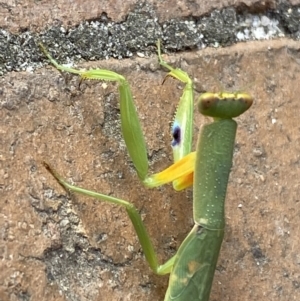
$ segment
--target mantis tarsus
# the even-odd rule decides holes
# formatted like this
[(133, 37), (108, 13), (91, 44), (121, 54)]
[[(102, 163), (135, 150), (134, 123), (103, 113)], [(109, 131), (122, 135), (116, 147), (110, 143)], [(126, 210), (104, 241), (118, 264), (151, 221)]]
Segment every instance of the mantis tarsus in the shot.
[(229, 175), (232, 164), (233, 151), (237, 125), (233, 118), (238, 116), (247, 110), (252, 104), (253, 100), (251, 96), (245, 93), (205, 93), (200, 96), (197, 107), (200, 113), (207, 116), (213, 117), (214, 121), (203, 126), (197, 144), (196, 152), (191, 152), (193, 112), (193, 82), (183, 70), (173, 68), (162, 59), (158, 42), (158, 57), (161, 65), (169, 70), (168, 75), (176, 78), (186, 84), (175, 116), (172, 130), (173, 134), (173, 153), (175, 163), (165, 170), (157, 174), (148, 175), (147, 151), (143, 135), (129, 85), (124, 77), (112, 71), (100, 69), (78, 70), (63, 66), (57, 63), (41, 44), (42, 50), (54, 66), (60, 70), (80, 75), (82, 79), (95, 79), (119, 82), (121, 120), (122, 132), (130, 156), (137, 171), (139, 177), (146, 186), (153, 187), (173, 181), (173, 186), (177, 191), (193, 185), (193, 213), (195, 225), (180, 246), (176, 254), (163, 265), (159, 265), (153, 246), (140, 216), (134, 205), (126, 201), (72, 185), (67, 182), (53, 169), (46, 162), (44, 165), (63, 187), (68, 190), (86, 195), (111, 203), (117, 204), (125, 208), (136, 231), (145, 256), (152, 270), (157, 274), (162, 275), (170, 273), (169, 284), (164, 300), (189, 301), (209, 301), (210, 292), (219, 253), (223, 238), (225, 225), (224, 206)]

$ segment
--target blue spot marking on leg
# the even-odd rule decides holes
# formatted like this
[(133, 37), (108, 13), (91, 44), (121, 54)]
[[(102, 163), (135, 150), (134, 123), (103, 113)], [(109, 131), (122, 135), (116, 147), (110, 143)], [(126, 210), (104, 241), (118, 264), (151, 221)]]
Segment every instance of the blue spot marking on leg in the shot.
[(173, 147), (174, 147), (180, 144), (181, 142), (181, 130), (180, 126), (178, 122), (174, 121), (172, 128), (172, 135), (173, 139), (171, 144), (172, 146)]

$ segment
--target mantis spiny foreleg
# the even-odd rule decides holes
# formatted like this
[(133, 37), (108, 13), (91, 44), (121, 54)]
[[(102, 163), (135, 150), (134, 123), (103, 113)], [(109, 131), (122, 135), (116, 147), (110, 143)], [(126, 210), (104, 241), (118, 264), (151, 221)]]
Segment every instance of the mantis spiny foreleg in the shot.
[[(154, 272), (161, 275), (171, 272), (168, 289), (164, 301), (208, 301), (218, 257), (223, 238), (225, 225), (224, 208), (228, 179), (231, 167), (237, 124), (232, 118), (237, 117), (248, 109), (252, 104), (252, 97), (244, 93), (205, 93), (201, 95), (198, 104), (198, 109), (201, 114), (215, 118), (213, 122), (203, 126), (198, 141), (196, 152), (190, 152), (190, 145), (181, 146), (181, 142), (189, 144), (190, 136), (191, 114), (190, 110), (192, 101), (192, 84), (186, 73), (178, 69), (174, 69), (162, 60), (159, 52), (160, 63), (171, 71), (169, 75), (173, 76), (186, 83), (183, 95), (177, 113), (179, 117), (175, 121), (173, 129), (175, 152), (174, 150), (175, 163), (167, 169), (156, 175), (148, 176), (148, 163), (142, 158), (146, 156), (146, 148), (128, 84), (124, 77), (114, 72), (98, 69), (86, 71), (80, 71), (59, 65), (45, 52), (48, 57), (58, 69), (78, 74), (83, 78), (95, 78), (118, 81), (119, 82), (121, 114), (125, 115), (122, 121), (122, 130), (125, 141), (140, 178), (149, 186), (155, 186), (163, 184), (169, 181), (177, 181), (187, 176), (193, 181), (193, 212), (195, 225), (173, 257), (163, 265), (159, 265), (153, 246), (137, 209), (129, 202), (69, 184), (45, 162), (45, 166), (65, 189), (93, 197), (100, 200), (120, 205), (125, 208), (136, 231), (147, 261)], [(135, 147), (141, 143), (143, 144), (137, 154)], [(131, 131), (137, 129), (135, 133), (128, 133), (128, 127)], [(183, 129), (186, 125), (187, 135)], [(179, 148), (178, 154), (176, 148), (177, 144)], [(125, 105), (122, 110), (123, 101)], [(141, 150), (143, 155), (139, 156)]]
[[(83, 79), (92, 79), (117, 82), (119, 86), (120, 105), (121, 125), (123, 137), (129, 153), (140, 179), (146, 186), (153, 187), (161, 185), (154, 177), (149, 178), (148, 173), (148, 164), (146, 144), (134, 103), (130, 87), (126, 79), (121, 75), (115, 72), (109, 70), (101, 69), (79, 70), (58, 64), (47, 51), (44, 46), (40, 43), (40, 47), (49, 60), (58, 70), (68, 72), (79, 75)], [(162, 58), (160, 48), (159, 40), (157, 44), (158, 50), (158, 56), (160, 64), (169, 70), (168, 76), (172, 76), (185, 83), (185, 87), (179, 103), (177, 111), (175, 116), (172, 130), (174, 139), (172, 143), (173, 147), (173, 153), (175, 162), (181, 159), (185, 156), (190, 153), (192, 141), (193, 107), (193, 95), (192, 82), (187, 73), (179, 69), (175, 69), (166, 63)], [(185, 178), (176, 180), (173, 185), (179, 190), (192, 185), (192, 179), (188, 176), (189, 182), (184, 186), (178, 187), (178, 181), (185, 182)], [(169, 182), (168, 174), (164, 182)]]

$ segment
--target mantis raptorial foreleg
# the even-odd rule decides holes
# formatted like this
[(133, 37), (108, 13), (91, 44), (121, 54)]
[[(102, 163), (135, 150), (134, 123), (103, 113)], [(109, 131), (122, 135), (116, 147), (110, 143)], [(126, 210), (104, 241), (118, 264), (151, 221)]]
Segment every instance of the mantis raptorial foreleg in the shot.
[(86, 71), (81, 71), (61, 66), (44, 50), (49, 59), (58, 69), (78, 74), (83, 78), (87, 78), (118, 81), (119, 85), (122, 128), (124, 139), (139, 176), (146, 185), (151, 186), (161, 185), (169, 181), (175, 181), (175, 187), (186, 187), (189, 180), (193, 185), (193, 212), (195, 225), (172, 258), (163, 265), (159, 265), (153, 246), (140, 216), (134, 205), (126, 201), (69, 184), (53, 169), (45, 162), (45, 166), (63, 187), (68, 190), (90, 196), (97, 199), (111, 203), (117, 204), (125, 208), (136, 231), (147, 261), (154, 272), (161, 275), (171, 272), (168, 289), (164, 301), (208, 301), (216, 265), (223, 238), (225, 225), (224, 212), (224, 206), (229, 174), (231, 168), (235, 137), (237, 125), (233, 118), (238, 116), (247, 110), (252, 104), (252, 97), (244, 93), (205, 93), (201, 95), (198, 104), (198, 111), (202, 114), (214, 118), (213, 122), (203, 126), (199, 137), (196, 152), (190, 152), (193, 99), (192, 82), (184, 71), (174, 69), (162, 60), (159, 52), (160, 63), (170, 70), (170, 75), (184, 82), (186, 86), (178, 108), (173, 127), (173, 141), (175, 164), (158, 174), (148, 176), (148, 167), (145, 144), (128, 83), (123, 76), (111, 71), (98, 69)]
[[(47, 51), (41, 43), (40, 45), (42, 50), (51, 62), (58, 70), (68, 72), (79, 75), (83, 79), (92, 79), (117, 82), (119, 86), (121, 122), (122, 133), (130, 156), (137, 171), (138, 176), (143, 183), (150, 187), (162, 185), (156, 181), (155, 176), (148, 177), (148, 164), (146, 144), (134, 103), (130, 87), (126, 79), (121, 75), (113, 71), (101, 69), (79, 70), (58, 64)], [(170, 71), (168, 75), (176, 78), (186, 84), (174, 119), (173, 132), (174, 139), (172, 143), (175, 162), (181, 159), (191, 151), (192, 137), (193, 111), (193, 95), (192, 82), (188, 75), (183, 71), (179, 69), (175, 69), (166, 63), (162, 58), (160, 50), (160, 44), (158, 40), (158, 56), (160, 64)], [(187, 177), (188, 183), (178, 187), (175, 180), (174, 186), (179, 190), (192, 185), (192, 178)], [(176, 181), (185, 182), (185, 177)], [(163, 182), (168, 182), (173, 181), (168, 178)], [(166, 175), (170, 177), (171, 175)]]
[[(42, 50), (51, 62), (58, 70), (80, 75), (82, 79), (94, 79), (110, 81), (116, 81), (119, 85), (121, 123), (122, 133), (130, 156), (137, 171), (139, 177), (145, 185), (151, 187), (158, 186), (171, 181), (179, 181), (184, 182), (185, 177), (190, 180), (188, 184), (180, 189), (192, 184), (192, 179), (189, 173), (186, 177), (187, 169), (183, 166), (179, 165), (175, 168), (183, 171), (183, 177), (177, 177), (181, 173), (175, 171), (160, 173), (156, 175), (148, 176), (148, 166), (146, 145), (145, 142), (129, 85), (125, 78), (121, 75), (113, 71), (101, 69), (79, 70), (68, 67), (58, 64), (46, 50), (42, 44), (39, 44)], [(192, 82), (188, 75), (183, 71), (179, 69), (174, 69), (161, 58), (160, 45), (158, 41), (158, 56), (160, 64), (170, 71), (168, 75), (176, 78), (186, 84), (174, 120), (173, 133), (174, 141), (172, 142), (175, 161), (178, 161), (191, 152), (192, 134), (193, 106), (193, 97)], [(131, 204), (126, 201), (83, 189), (69, 184), (61, 177), (45, 162), (45, 166), (60, 183), (64, 187), (72, 191), (92, 196), (96, 198), (123, 206), (126, 210), (135, 228), (144, 252), (146, 258), (152, 270), (158, 274), (165, 274), (170, 272), (173, 262), (173, 258), (163, 265), (159, 265), (151, 242), (136, 208)]]

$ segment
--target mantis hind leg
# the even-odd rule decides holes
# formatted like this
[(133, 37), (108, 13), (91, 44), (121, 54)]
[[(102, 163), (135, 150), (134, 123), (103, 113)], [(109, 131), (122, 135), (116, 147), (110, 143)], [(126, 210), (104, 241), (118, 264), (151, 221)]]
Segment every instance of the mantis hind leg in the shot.
[(149, 265), (153, 272), (159, 275), (164, 275), (170, 273), (172, 269), (176, 255), (174, 256), (161, 266), (158, 262), (157, 256), (152, 243), (149, 235), (147, 231), (140, 215), (136, 207), (131, 203), (127, 201), (110, 196), (99, 193), (76, 186), (69, 183), (58, 174), (50, 165), (45, 162), (42, 163), (45, 167), (65, 190), (74, 192), (78, 193), (95, 198), (95, 199), (118, 205), (124, 207), (133, 225), (136, 232), (143, 251), (147, 261)]

